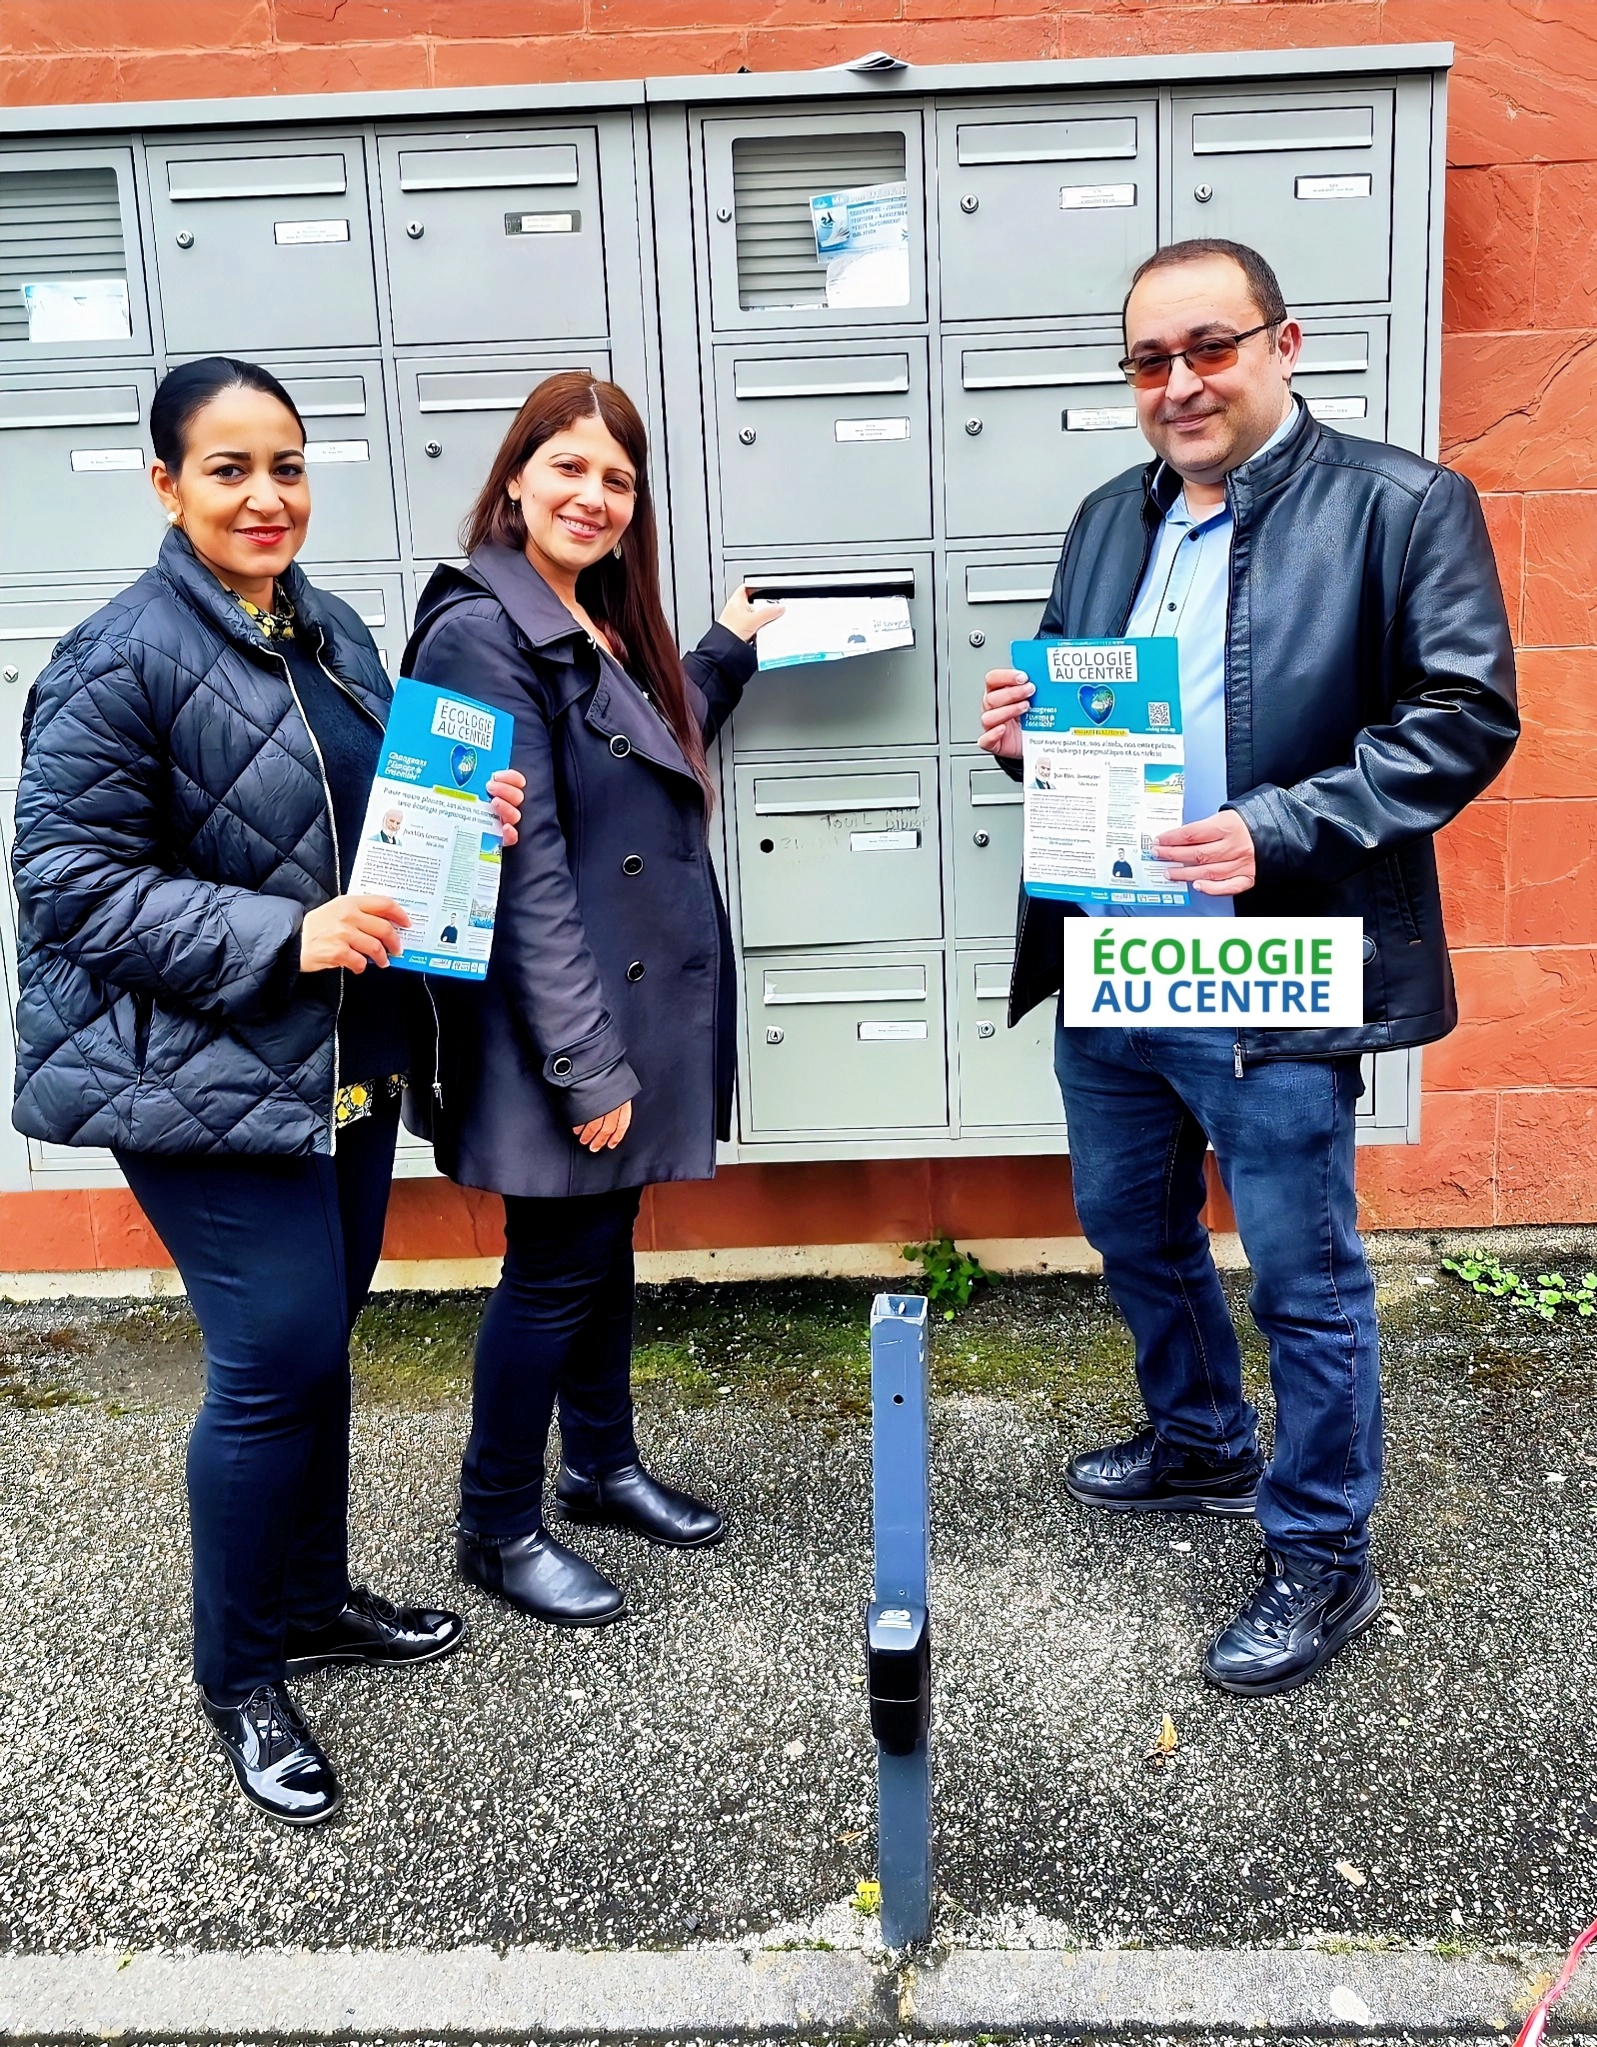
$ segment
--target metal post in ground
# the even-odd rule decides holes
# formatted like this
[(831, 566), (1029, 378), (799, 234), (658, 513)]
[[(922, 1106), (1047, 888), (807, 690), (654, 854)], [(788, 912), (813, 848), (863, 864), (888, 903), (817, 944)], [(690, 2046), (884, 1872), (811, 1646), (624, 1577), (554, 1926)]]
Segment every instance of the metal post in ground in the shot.
[(900, 1947), (929, 1938), (933, 1889), (932, 1806), (930, 1752), (928, 1303), (924, 1297), (882, 1294), (873, 1301), (871, 1316), (875, 1594), (865, 1616), (871, 1723), (878, 1745), (880, 1917), (885, 1944)]

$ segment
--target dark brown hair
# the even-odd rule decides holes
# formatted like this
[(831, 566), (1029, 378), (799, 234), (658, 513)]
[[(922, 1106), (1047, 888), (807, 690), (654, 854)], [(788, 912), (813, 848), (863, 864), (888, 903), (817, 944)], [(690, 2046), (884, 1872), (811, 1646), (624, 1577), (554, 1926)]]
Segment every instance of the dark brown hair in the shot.
[(711, 793), (702, 731), (689, 703), (684, 669), (661, 601), (656, 517), (648, 479), (646, 429), (634, 404), (621, 388), (581, 370), (546, 377), (528, 396), (511, 426), (460, 532), (466, 553), (491, 543), (523, 551), (528, 537), (521, 506), (508, 496), (508, 486), (540, 446), (582, 418), (598, 418), (624, 450), (636, 474), (634, 515), (621, 541), (621, 559), (609, 553), (577, 576), (577, 597), (594, 622), (604, 627), (616, 655), (651, 695), (709, 800)]
[(1122, 309), (1123, 337), (1125, 333), (1125, 314), (1131, 292), (1148, 272), (1219, 256), (1234, 262), (1242, 271), (1263, 323), (1274, 327), (1288, 319), (1288, 311), (1276, 274), (1266, 258), (1249, 246), (1221, 238), (1188, 239), (1159, 248), (1139, 265), (1134, 273)]

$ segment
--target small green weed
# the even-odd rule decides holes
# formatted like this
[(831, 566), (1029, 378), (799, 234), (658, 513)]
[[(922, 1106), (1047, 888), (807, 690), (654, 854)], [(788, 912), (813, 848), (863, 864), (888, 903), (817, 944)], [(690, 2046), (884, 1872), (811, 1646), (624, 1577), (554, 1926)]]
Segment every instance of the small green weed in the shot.
[(903, 1246), (902, 1254), (905, 1259), (920, 1266), (929, 1303), (934, 1308), (941, 1308), (944, 1321), (953, 1321), (957, 1312), (969, 1305), (974, 1288), (981, 1285), (991, 1285), (993, 1277), (973, 1255), (960, 1251), (951, 1238), (944, 1237), (933, 1242)]
[(1444, 1258), (1441, 1266), (1477, 1294), (1506, 1302), (1509, 1306), (1534, 1314), (1548, 1322), (1554, 1321), (1561, 1309), (1587, 1319), (1597, 1315), (1597, 1272), (1587, 1272), (1577, 1281), (1568, 1281), (1562, 1273), (1543, 1273), (1531, 1281), (1504, 1267), (1495, 1258), (1485, 1257), (1460, 1259)]

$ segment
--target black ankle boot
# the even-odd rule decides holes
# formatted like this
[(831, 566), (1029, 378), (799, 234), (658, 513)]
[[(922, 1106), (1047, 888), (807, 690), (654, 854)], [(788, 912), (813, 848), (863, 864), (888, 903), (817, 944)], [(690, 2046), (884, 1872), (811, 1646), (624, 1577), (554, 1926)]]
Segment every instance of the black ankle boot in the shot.
[(202, 1711), (230, 1763), (244, 1798), (278, 1821), (293, 1825), (312, 1825), (332, 1818), (343, 1802), (343, 1792), (331, 1764), (305, 1722), (283, 1682), (258, 1687), (240, 1706), (218, 1706), (201, 1692)]
[(656, 1479), (639, 1463), (592, 1477), (577, 1474), (562, 1462), (556, 1484), (557, 1500), (566, 1519), (575, 1522), (626, 1528), (658, 1544), (688, 1548), (712, 1546), (724, 1535), (724, 1517), (716, 1508)]
[(531, 1616), (565, 1627), (597, 1627), (619, 1619), (626, 1613), (626, 1595), (589, 1561), (553, 1540), (542, 1527), (527, 1536), (500, 1540), (457, 1529), (455, 1562), (462, 1577)]

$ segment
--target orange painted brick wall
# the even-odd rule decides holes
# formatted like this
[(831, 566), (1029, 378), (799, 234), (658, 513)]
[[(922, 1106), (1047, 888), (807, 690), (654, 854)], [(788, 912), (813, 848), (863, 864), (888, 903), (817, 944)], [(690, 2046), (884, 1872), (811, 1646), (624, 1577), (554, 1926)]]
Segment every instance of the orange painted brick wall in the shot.
[[(1443, 452), (1483, 490), (1519, 646), (1527, 734), (1507, 774), (1443, 839), (1443, 863), (1462, 1014), (1460, 1031), (1427, 1054), (1422, 1144), (1361, 1155), (1366, 1221), (1379, 1226), (1597, 1221), (1597, 277), (1597, 0), (858, 0), (0, 0), (0, 104), (57, 103), (815, 68), (882, 46), (916, 63), (1451, 40), (1458, 46), (1450, 102)], [(889, 1241), (945, 1229), (968, 1237), (1072, 1230), (1067, 1177), (1052, 1160), (739, 1168), (709, 1187), (661, 1189), (646, 1205), (639, 1241), (661, 1248), (783, 1241)], [(144, 1264), (159, 1254), (125, 1196), (0, 1196), (0, 1266)], [(397, 1189), (388, 1250), (397, 1257), (465, 1255), (496, 1247), (494, 1207), (429, 1182)]]

